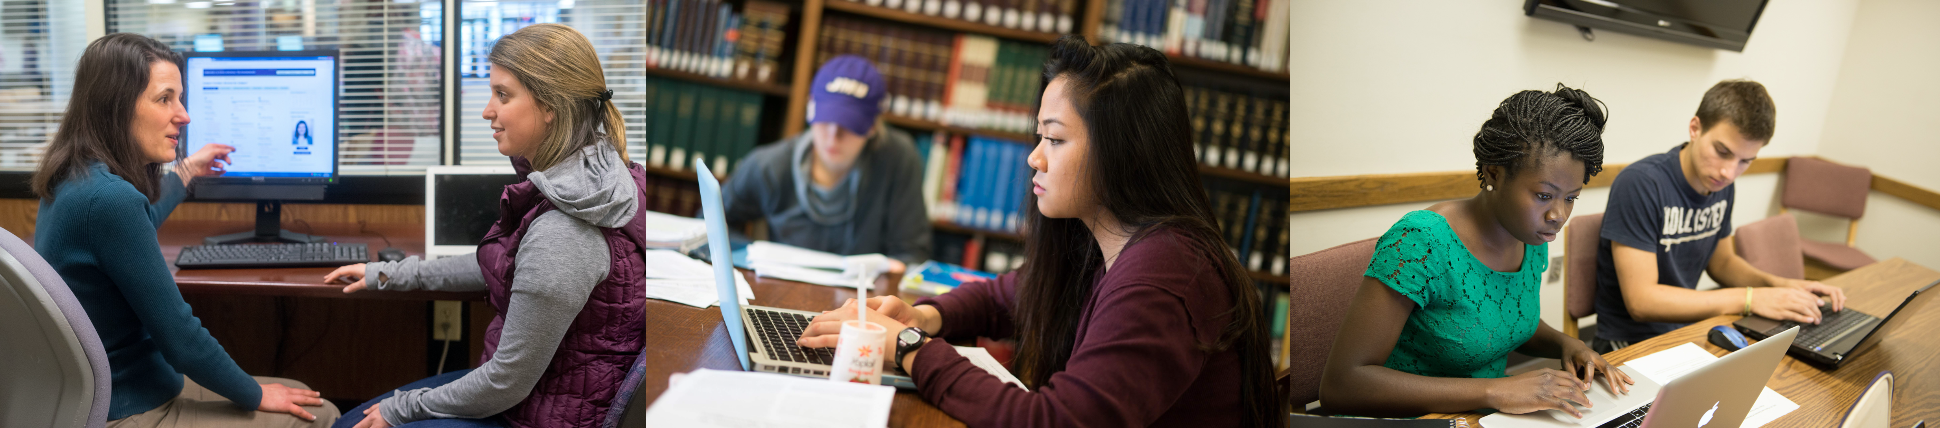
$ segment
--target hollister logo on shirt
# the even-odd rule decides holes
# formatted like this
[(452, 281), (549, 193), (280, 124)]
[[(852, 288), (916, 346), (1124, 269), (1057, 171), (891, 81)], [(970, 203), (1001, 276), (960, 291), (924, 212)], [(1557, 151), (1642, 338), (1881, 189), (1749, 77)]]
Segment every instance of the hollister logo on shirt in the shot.
[(832, 80), (826, 84), (824, 90), (830, 93), (848, 95), (859, 99), (866, 98), (870, 90), (869, 85), (853, 79), (845, 77), (839, 77)]
[(1664, 224), (1658, 243), (1666, 247), (1685, 242), (1709, 238), (1720, 231), (1730, 200), (1720, 200), (1708, 207), (1701, 209), (1688, 209), (1684, 207), (1670, 206), (1664, 207)]

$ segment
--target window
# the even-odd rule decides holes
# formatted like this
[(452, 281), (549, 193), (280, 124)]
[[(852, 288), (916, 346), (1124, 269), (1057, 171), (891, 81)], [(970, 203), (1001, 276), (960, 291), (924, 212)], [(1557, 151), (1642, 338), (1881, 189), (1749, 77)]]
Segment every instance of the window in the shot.
[(58, 128), (72, 88), (73, 67), (87, 43), (85, 10), (82, 0), (0, 0), (0, 170), (33, 171), (48, 141)]
[[(442, 55), (444, 2), (429, 0), (106, 0), (108, 32), (142, 33), (179, 50), (214, 49), (233, 51), (332, 49), (340, 50), (343, 78), (339, 96), (340, 173), (362, 175), (420, 175), (425, 166), (440, 164)], [(78, 22), (67, 28), (83, 28)]]
[(458, 52), (459, 84), (458, 112), (460, 123), (457, 161), (464, 165), (508, 165), (510, 159), (499, 153), (488, 122), (480, 116), (490, 96), (488, 58), (492, 45), (501, 37), (533, 24), (554, 23), (569, 25), (588, 37), (599, 57), (609, 89), (614, 91), (614, 103), (621, 111), (625, 123), (630, 157), (636, 161), (645, 158), (645, 129), (646, 125), (644, 3), (636, 0), (568, 0), (525, 2), (466, 0), (460, 7), (462, 14)]

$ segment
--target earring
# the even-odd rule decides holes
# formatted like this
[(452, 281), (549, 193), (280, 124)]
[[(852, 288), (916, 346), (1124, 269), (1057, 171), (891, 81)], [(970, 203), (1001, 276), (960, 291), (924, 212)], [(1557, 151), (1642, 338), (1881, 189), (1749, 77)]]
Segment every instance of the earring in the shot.
[(1493, 186), (1491, 185), (1486, 185), (1485, 189), (1488, 191), (1493, 191)]

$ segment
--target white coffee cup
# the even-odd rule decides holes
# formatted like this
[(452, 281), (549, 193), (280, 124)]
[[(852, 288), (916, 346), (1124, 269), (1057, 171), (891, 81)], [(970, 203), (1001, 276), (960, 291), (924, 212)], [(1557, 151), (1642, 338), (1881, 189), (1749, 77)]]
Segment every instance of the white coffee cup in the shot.
[(886, 328), (879, 324), (856, 320), (843, 322), (841, 329), (830, 374), (830, 380), (840, 382), (849, 382), (881, 385), (882, 365), (885, 357), (891, 350), (885, 348)]

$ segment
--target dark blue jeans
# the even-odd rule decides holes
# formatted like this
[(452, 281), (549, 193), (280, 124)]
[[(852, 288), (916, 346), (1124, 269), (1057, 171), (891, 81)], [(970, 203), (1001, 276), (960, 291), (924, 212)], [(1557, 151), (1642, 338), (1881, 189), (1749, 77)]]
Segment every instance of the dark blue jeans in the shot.
[[(410, 423), (400, 426), (411, 428), (503, 428), (507, 426), (497, 415), (481, 419), (429, 419)], [(332, 428), (352, 428), (365, 418), (364, 411), (395, 394), (395, 390), (376, 397), (346, 412), (335, 424)], [(442, 386), (458, 379), (471, 372), (471, 368), (443, 374), (419, 380), (397, 388), (397, 390), (410, 390)], [(371, 417), (382, 417), (376, 414)]]

